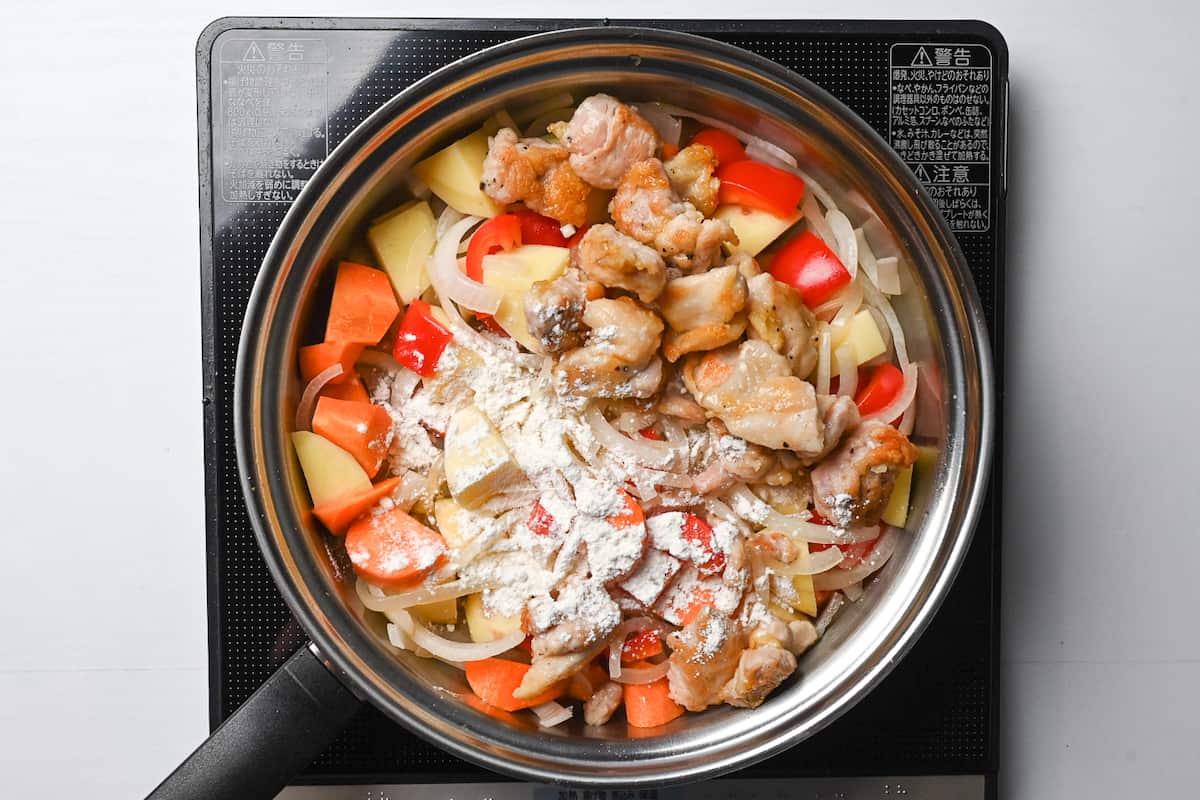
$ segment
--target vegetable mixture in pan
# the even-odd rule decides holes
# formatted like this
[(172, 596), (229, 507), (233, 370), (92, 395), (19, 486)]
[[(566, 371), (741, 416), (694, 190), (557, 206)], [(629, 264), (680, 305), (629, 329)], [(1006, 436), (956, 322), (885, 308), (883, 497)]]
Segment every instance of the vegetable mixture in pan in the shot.
[(721, 122), (657, 103), (633, 106), (599, 93), (575, 105), (565, 96), (511, 117), (503, 111), (482, 128), (414, 166), (407, 178), (415, 199), (372, 220), (360, 245), (338, 266), (323, 341), (300, 349), (299, 367), (304, 383), (293, 441), (318, 520), (344, 544), (364, 607), (387, 617), (391, 645), (463, 669), (475, 707), (494, 713), (532, 709), (545, 727), (570, 719), (578, 702), (586, 725), (605, 725), (621, 708), (629, 726), (654, 727), (718, 703), (755, 708), (797, 669), (797, 660), (892, 555), (907, 518), (918, 371), (888, 297), (901, 293), (897, 257), (875, 258), (867, 238), (782, 149)]

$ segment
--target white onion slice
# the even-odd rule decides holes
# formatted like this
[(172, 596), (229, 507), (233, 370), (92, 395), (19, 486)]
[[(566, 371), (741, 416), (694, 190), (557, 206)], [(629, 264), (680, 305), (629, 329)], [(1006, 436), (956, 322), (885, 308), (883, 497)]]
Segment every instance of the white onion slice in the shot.
[(667, 442), (648, 439), (640, 436), (636, 439), (625, 436), (615, 429), (604, 417), (599, 408), (593, 405), (588, 407), (584, 414), (584, 418), (591, 428), (598, 442), (617, 456), (630, 459), (643, 466), (664, 468), (672, 464), (673, 458), (673, 449)]
[(674, 116), (691, 118), (707, 126), (719, 129), (731, 134), (747, 145), (747, 154), (751, 156), (751, 148), (762, 161), (764, 155), (792, 168), (797, 167), (797, 161), (793, 156), (777, 145), (741, 129), (729, 123), (719, 119), (683, 109), (669, 104), (657, 104), (663, 111)]
[(824, 591), (836, 591), (863, 580), (884, 566), (894, 553), (898, 543), (898, 535), (890, 528), (880, 536), (873, 549), (863, 561), (851, 568), (833, 570), (813, 576), (814, 589)]
[(864, 592), (861, 581), (850, 585), (844, 588), (843, 592), (848, 600), (853, 603), (858, 601), (863, 596)]
[(832, 596), (814, 623), (817, 630), (818, 636), (823, 636), (826, 631), (842, 607), (845, 603), (845, 596), (839, 592)]
[(451, 661), (464, 662), (481, 660), (497, 656), (520, 645), (525, 638), (525, 633), (519, 630), (499, 639), (488, 642), (466, 642), (451, 640), (436, 634), (414, 620), (411, 635), (412, 640), (418, 645), (437, 657)]
[(619, 676), (611, 676), (614, 682), (630, 685), (638, 685), (652, 683), (664, 677), (668, 673), (669, 661), (665, 661), (646, 667), (625, 667)]
[(686, 473), (690, 468), (690, 445), (685, 431), (681, 424), (676, 419), (669, 417), (663, 417), (662, 424), (666, 440), (674, 454), (674, 463), (677, 469)]
[(815, 386), (816, 394), (828, 394), (830, 386), (831, 354), (831, 331), (827, 324), (822, 323), (818, 325), (819, 331), (818, 362)]
[(833, 252), (837, 254), (838, 246), (837, 239), (825, 218), (824, 214), (820, 210), (812, 194), (806, 194), (801, 204), (801, 211), (810, 228)]
[(437, 219), (435, 229), (435, 239), (441, 240), (452, 226), (463, 219), (465, 215), (450, 206), (446, 206)]
[(296, 411), (295, 426), (297, 430), (304, 430), (309, 428), (320, 391), (331, 381), (342, 375), (343, 369), (340, 363), (335, 363), (319, 373), (308, 383), (303, 391)]
[(409, 470), (402, 475), (399, 486), (392, 496), (393, 502), (404, 511), (411, 508), (426, 490), (426, 477), (419, 473)]
[(909, 363), (903, 369), (904, 383), (902, 388), (895, 399), (884, 408), (870, 414), (865, 415), (863, 419), (877, 419), (889, 423), (897, 418), (902, 416), (913, 403), (917, 388), (918, 369), (916, 363)]
[(656, 103), (647, 103), (647, 104), (635, 106), (635, 110), (654, 127), (663, 143), (678, 146), (680, 142), (682, 127), (682, 120), (670, 114), (664, 110)]
[(402, 369), (402, 365), (390, 354), (379, 350), (368, 349), (363, 351), (357, 360), (356, 365), (362, 365), (389, 373), (398, 372)]
[(859, 261), (857, 240), (852, 225), (844, 213), (836, 209), (830, 209), (826, 214), (826, 221), (837, 243), (837, 255), (853, 280), (857, 274)]
[(880, 291), (889, 295), (901, 295), (901, 289), (899, 271), (899, 259), (893, 256), (878, 259), (876, 263), (877, 275), (878, 275), (876, 283)]
[(858, 228), (854, 231), (857, 247), (857, 251), (859, 263), (868, 280), (878, 288), (879, 282), (877, 261), (866, 239), (865, 234), (862, 228)]
[(637, 617), (623, 621), (614, 631), (609, 646), (608, 670), (610, 678), (616, 680), (622, 675), (621, 653), (627, 637), (632, 633), (637, 633), (654, 627), (654, 621), (647, 617)]
[(856, 392), (858, 372), (851, 346), (848, 344), (844, 344), (836, 350), (839, 367), (839, 380), (838, 395), (853, 398)]
[(396, 407), (400, 407), (411, 399), (422, 378), (416, 373), (407, 369), (401, 369), (393, 375), (391, 388), (389, 394), (390, 403)]
[(479, 217), (465, 217), (449, 227), (444, 235), (440, 237), (433, 253), (427, 260), (427, 270), (431, 280), (441, 298), (450, 300), (473, 310), (490, 314), (495, 314), (502, 296), (495, 288), (486, 286), (467, 277), (458, 266), (456, 254), (462, 238), (468, 229), (479, 221)]
[(839, 309), (829, 324), (832, 337), (840, 342), (844, 337), (846, 330), (854, 316), (858, 313), (862, 306), (864, 295), (864, 290), (861, 281), (854, 280), (845, 287), (839, 294), (841, 301)]
[(783, 576), (815, 575), (836, 567), (844, 558), (844, 554), (838, 547), (830, 547), (824, 550), (810, 553), (805, 557), (798, 558), (789, 565), (772, 558), (767, 563), (773, 571)]
[(432, 587), (424, 587), (394, 594), (377, 594), (381, 590), (360, 578), (356, 582), (356, 592), (364, 607), (372, 611), (388, 614), (417, 605), (439, 602), (463, 596), (494, 587), (498, 585), (496, 580), (486, 581), (477, 579), (467, 580), (460, 579)]
[(572, 718), (573, 714), (573, 707), (561, 705), (553, 700), (546, 703), (532, 708), (533, 713), (538, 717), (540, 727), (554, 727)]
[(898, 362), (903, 365), (909, 362), (904, 331), (891, 304), (883, 293), (868, 283), (863, 286), (864, 298), (867, 303), (877, 309), (883, 316), (891, 334), (892, 342)]
[(905, 411), (897, 427), (898, 431), (906, 436), (911, 436), (915, 425), (915, 419), (917, 406), (914, 395), (914, 402), (910, 403), (908, 407)]

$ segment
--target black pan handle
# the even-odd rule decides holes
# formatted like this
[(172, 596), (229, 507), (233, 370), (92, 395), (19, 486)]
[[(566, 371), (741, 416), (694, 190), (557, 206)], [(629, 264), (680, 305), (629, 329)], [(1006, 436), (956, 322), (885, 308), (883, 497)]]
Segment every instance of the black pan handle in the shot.
[(271, 800), (329, 744), (362, 704), (305, 644), (147, 797), (151, 800)]

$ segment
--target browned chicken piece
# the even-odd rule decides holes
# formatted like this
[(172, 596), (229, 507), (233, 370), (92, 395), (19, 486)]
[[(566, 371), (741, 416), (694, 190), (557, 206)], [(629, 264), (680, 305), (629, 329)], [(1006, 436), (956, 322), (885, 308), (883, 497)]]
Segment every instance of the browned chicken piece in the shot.
[(669, 694), (672, 699), (689, 710), (698, 711), (721, 701), (722, 690), (735, 673), (740, 655), (746, 644), (746, 637), (740, 625), (705, 608), (691, 623), (666, 637), (671, 649), (668, 671)]
[(674, 193), (661, 161), (651, 158), (635, 164), (623, 177), (610, 205), (613, 220), (619, 230), (652, 247), (672, 265), (688, 272), (702, 272), (719, 261), (724, 243), (737, 243), (737, 235), (725, 221), (705, 218), (691, 203), (680, 200)]
[(894, 427), (878, 420), (867, 420), (860, 423), (830, 455), (813, 468), (811, 475), (815, 507), (818, 513), (841, 527), (876, 525), (890, 497), (898, 470), (916, 463), (918, 452), (908, 439)]
[(803, 465), (807, 466), (817, 462), (835, 449), (847, 431), (858, 425), (861, 419), (857, 406), (851, 397), (838, 395), (817, 395), (818, 412), (823, 428), (824, 445), (820, 453), (813, 456), (801, 459)]
[(664, 163), (673, 191), (680, 197), (690, 203), (706, 217), (710, 217), (717, 210), (720, 181), (715, 177), (716, 163), (715, 152), (709, 147), (702, 144), (693, 144), (682, 149), (673, 157)]
[[(560, 584), (556, 597), (542, 595), (532, 598), (527, 605), (523, 620), (523, 628), (532, 635), (532, 655), (536, 658), (576, 652), (587, 648), (597, 642), (606, 640), (621, 622), (621, 612), (600, 581), (590, 579), (576, 572)], [(590, 610), (586, 615), (578, 612), (583, 608)]]
[(742, 652), (734, 675), (722, 689), (721, 700), (736, 707), (756, 708), (790, 675), (795, 671), (797, 664), (795, 656), (787, 650), (777, 646), (751, 648)]
[(654, 127), (631, 107), (606, 94), (597, 94), (584, 99), (574, 112), (570, 121), (550, 124), (549, 129), (562, 143), (570, 153), (570, 165), (578, 176), (591, 185), (601, 189), (615, 189), (623, 176), (633, 164), (653, 156), (659, 145), (659, 137)]
[(656, 393), (663, 380), (662, 361), (656, 356), (664, 325), (659, 317), (629, 297), (613, 299), (602, 298), (588, 302), (582, 318), (590, 330), (585, 345), (569, 352), (554, 367), (555, 373), (574, 395), (589, 397), (620, 398), (646, 398)]
[(671, 328), (664, 341), (663, 351), (668, 361), (674, 362), (687, 353), (715, 349), (736, 340), (745, 330), (745, 315), (740, 314), (746, 302), (746, 283), (735, 266), (724, 266), (698, 274), (679, 277), (668, 282), (659, 302), (659, 309)]
[(810, 620), (793, 620), (788, 625), (790, 640), (788, 648), (794, 655), (798, 656), (815, 644), (819, 637), (816, 627)]
[(747, 279), (749, 337), (764, 341), (786, 358), (794, 375), (802, 377), (809, 375), (817, 365), (818, 355), (815, 316), (803, 303), (799, 293), (793, 288), (778, 281), (768, 273), (762, 273)]
[(600, 224), (589, 227), (573, 251), (573, 259), (588, 277), (607, 287), (627, 290), (636, 295), (641, 302), (650, 303), (657, 299), (666, 285), (666, 266), (661, 257), (652, 249), (619, 231), (610, 224)]
[(523, 202), (532, 210), (553, 218), (560, 223), (581, 226), (587, 222), (587, 202), (590, 189), (571, 167), (567, 149), (559, 144), (553, 144), (538, 138), (520, 139), (512, 129), (502, 127), (490, 141), (482, 178), (483, 191), (492, 199), (504, 204)]
[(707, 418), (707, 412), (689, 396), (682, 394), (668, 394), (664, 395), (655, 408), (659, 413), (679, 419), (686, 426), (690, 426), (704, 423)]
[(729, 434), (725, 425), (720, 419), (712, 419), (708, 424), (717, 455), (717, 459), (694, 478), (693, 487), (698, 494), (707, 495), (721, 491), (740, 482), (755, 482), (764, 479), (779, 463), (774, 451)]
[(592, 726), (600, 726), (606, 724), (612, 717), (622, 702), (623, 694), (621, 685), (610, 681), (595, 690), (591, 698), (586, 701), (583, 706), (585, 724)]
[(744, 279), (748, 281), (763, 272), (757, 262), (752, 256), (747, 253), (741, 252), (737, 252), (730, 255), (725, 262), (726, 266), (735, 266)]
[(812, 455), (820, 452), (824, 444), (823, 430), (819, 419), (815, 392), (812, 385), (793, 375), (786, 359), (760, 340), (750, 340), (703, 354), (693, 354), (683, 363), (683, 377), (686, 385), (699, 404), (722, 420), (731, 433), (753, 443), (774, 449), (786, 448), (801, 454)]
[(602, 296), (602, 289), (597, 293), (590, 292), (588, 284), (578, 270), (569, 269), (556, 279), (534, 282), (525, 297), (525, 313), (529, 331), (538, 341), (546, 354), (557, 354), (583, 345), (587, 328), (583, 321), (583, 312), (591, 295)]
[(799, 549), (791, 538), (782, 533), (763, 530), (756, 533), (750, 538), (750, 545), (767, 558), (772, 558), (785, 563), (792, 563), (799, 555)]
[(516, 699), (527, 699), (537, 696), (559, 681), (569, 677), (584, 667), (603, 650), (607, 647), (607, 641), (600, 641), (585, 650), (573, 653), (532, 658), (531, 667), (513, 694)]

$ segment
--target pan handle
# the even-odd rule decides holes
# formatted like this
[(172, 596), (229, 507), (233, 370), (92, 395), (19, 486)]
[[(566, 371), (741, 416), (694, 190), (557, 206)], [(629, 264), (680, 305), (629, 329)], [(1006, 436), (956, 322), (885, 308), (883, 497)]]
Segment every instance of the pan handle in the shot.
[(362, 704), (318, 658), (310, 644), (300, 648), (175, 770), (148, 796), (147, 800), (267, 800), (274, 797), (329, 744)]

